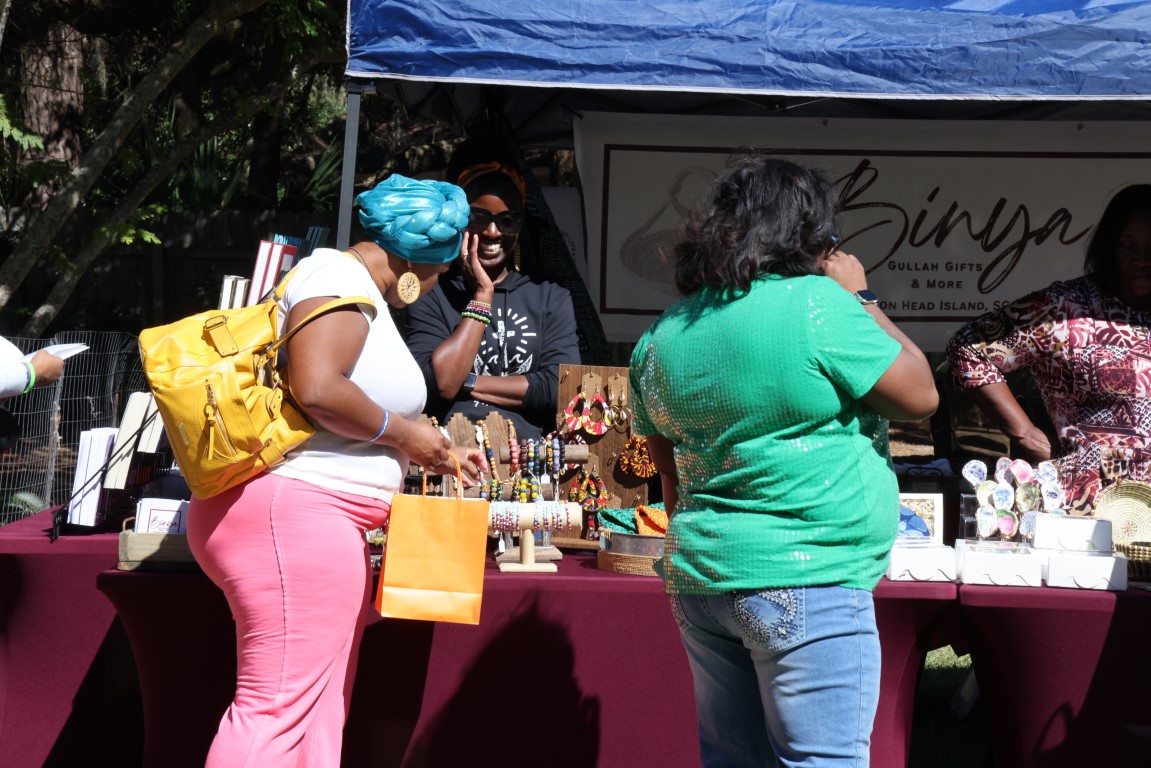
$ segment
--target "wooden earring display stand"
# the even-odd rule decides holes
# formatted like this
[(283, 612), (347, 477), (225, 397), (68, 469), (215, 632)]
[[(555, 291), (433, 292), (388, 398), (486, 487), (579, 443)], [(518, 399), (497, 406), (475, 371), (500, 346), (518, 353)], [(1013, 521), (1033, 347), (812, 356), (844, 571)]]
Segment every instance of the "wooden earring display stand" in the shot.
[[(519, 532), (520, 541), (518, 562), (499, 562), (500, 572), (556, 573), (558, 569), (554, 562), (536, 562), (535, 553), (534, 532), (542, 529), (536, 524), (536, 503), (498, 502), (489, 508), (489, 524), (492, 530), (502, 530), (496, 527), (496, 520), (501, 511), (498, 505), (514, 504), (519, 516), (516, 525)], [(563, 512), (562, 525), (555, 526), (555, 533), (578, 538), (580, 530), (580, 519), (581, 511), (578, 504), (569, 502), (561, 505)]]
[[(627, 367), (619, 367), (560, 364), (556, 423), (566, 428), (565, 410), (577, 395), (584, 395), (583, 409), (590, 409), (591, 421), (603, 421), (604, 407), (594, 398), (598, 395), (602, 402), (625, 412), (625, 419), (612, 421), (611, 427), (598, 433), (581, 428), (575, 431), (586, 441), (586, 446), (568, 445), (568, 451), (574, 456), (576, 448), (586, 448), (588, 455), (584, 468), (601, 479), (607, 492), (606, 506), (610, 508), (633, 507), (648, 503), (647, 479), (633, 476), (622, 470), (618, 460), (631, 434), (631, 418), (630, 405), (634, 399), (630, 390)], [(593, 525), (583, 532), (584, 538), (567, 538), (553, 535), (552, 543), (558, 547), (570, 549), (595, 550), (600, 548)], [(573, 474), (568, 472), (562, 480), (567, 483), (572, 480)]]

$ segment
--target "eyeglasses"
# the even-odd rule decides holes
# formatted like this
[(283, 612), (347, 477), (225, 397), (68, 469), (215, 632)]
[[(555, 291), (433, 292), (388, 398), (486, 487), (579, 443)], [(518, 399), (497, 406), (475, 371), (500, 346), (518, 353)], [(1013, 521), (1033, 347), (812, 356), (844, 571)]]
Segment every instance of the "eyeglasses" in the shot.
[(518, 235), (524, 225), (524, 215), (522, 211), (509, 210), (494, 214), (484, 209), (471, 207), (467, 230), (476, 233), (485, 232), (493, 221), (499, 232), (504, 235)]

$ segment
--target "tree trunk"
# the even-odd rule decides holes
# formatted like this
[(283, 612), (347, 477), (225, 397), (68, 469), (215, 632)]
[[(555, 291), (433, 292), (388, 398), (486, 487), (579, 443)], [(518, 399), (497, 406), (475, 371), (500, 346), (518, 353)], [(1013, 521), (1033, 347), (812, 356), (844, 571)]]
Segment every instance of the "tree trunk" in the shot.
[(2, 48), (2, 42), (4, 31), (5, 31), (11, 5), (10, 0), (0, 0), (0, 48)]
[(139, 83), (91, 146), (63, 188), (54, 196), (40, 215), (36, 217), (14, 250), (0, 267), (0, 309), (4, 308), (36, 262), (46, 250), (66, 220), (75, 210), (150, 106), (163, 92), (172, 79), (213, 36), (220, 32), (227, 23), (265, 4), (269, 0), (217, 0), (196, 20), (189, 26), (186, 33)]
[[(209, 122), (196, 131), (181, 138), (160, 161), (154, 164), (131, 188), (112, 212), (103, 219), (103, 223), (85, 240), (85, 244), (73, 258), (70, 267), (60, 277), (41, 306), (32, 315), (18, 334), (22, 337), (39, 338), (70, 298), (81, 278), (98, 256), (108, 247), (112, 239), (109, 233), (125, 222), (147, 198), (197, 147), (214, 137), (235, 129), (250, 116), (236, 112), (226, 117)], [(269, 84), (267, 91), (272, 94), (287, 92), (288, 81)]]
[[(81, 153), (80, 127), (84, 96), (81, 72), (83, 63), (82, 34), (65, 22), (55, 22), (49, 26), (44, 38), (27, 43), (19, 50), (23, 73), (21, 79), (25, 86), (21, 95), (22, 116), (28, 130), (44, 139), (44, 148), (26, 150), (23, 154), (23, 163), (44, 162), (58, 162), (69, 174), (79, 164)], [(66, 174), (62, 173), (49, 183), (38, 186), (24, 201), (24, 206), (42, 209), (66, 180)]]

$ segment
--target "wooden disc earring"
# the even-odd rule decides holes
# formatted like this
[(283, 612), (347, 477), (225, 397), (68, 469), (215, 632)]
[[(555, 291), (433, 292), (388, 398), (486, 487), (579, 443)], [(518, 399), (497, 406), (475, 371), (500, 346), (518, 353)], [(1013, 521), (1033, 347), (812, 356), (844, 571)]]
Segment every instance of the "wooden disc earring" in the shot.
[(413, 304), (420, 296), (421, 290), (420, 281), (418, 277), (414, 272), (409, 261), (407, 271), (400, 276), (397, 283), (397, 292), (398, 296), (403, 303), (407, 305)]

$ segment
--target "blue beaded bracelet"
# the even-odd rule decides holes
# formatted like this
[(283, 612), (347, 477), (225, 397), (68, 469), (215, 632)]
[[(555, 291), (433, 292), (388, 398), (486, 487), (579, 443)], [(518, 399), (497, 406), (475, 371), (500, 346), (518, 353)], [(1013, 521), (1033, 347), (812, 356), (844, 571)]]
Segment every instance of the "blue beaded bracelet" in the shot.
[(375, 442), (384, 435), (388, 428), (390, 420), (390, 412), (385, 409), (383, 422), (379, 430), (375, 436), (368, 441), (372, 443)]

